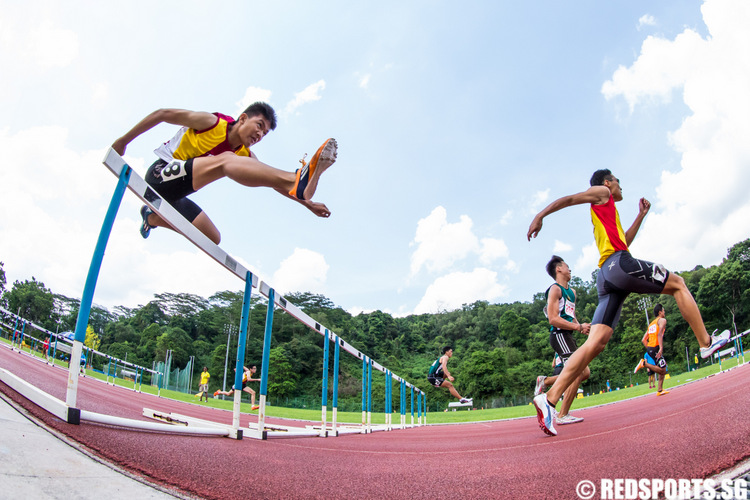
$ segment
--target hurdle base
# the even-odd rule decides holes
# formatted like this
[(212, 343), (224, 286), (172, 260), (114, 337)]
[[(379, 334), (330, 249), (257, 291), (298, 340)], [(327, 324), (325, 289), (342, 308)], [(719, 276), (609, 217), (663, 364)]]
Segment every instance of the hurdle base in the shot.
[(188, 429), (205, 428), (220, 430), (226, 432), (226, 437), (238, 440), (243, 440), (243, 429), (235, 429), (231, 426), (212, 421), (197, 418), (172, 412), (168, 413), (147, 408), (143, 408), (143, 416), (149, 418), (161, 421), (169, 424), (187, 427)]

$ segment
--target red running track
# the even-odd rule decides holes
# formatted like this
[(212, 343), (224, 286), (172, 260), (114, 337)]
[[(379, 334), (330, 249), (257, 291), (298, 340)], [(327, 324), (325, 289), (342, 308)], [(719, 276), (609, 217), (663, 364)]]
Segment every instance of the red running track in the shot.
[[(318, 498), (433, 498), (447, 492), (456, 497), (483, 498), (576, 498), (575, 487), (583, 479), (599, 484), (601, 479), (632, 478), (688, 479), (705, 478), (729, 468), (750, 457), (750, 364), (729, 371), (673, 389), (666, 397), (651, 395), (605, 406), (574, 411), (586, 419), (583, 423), (559, 427), (558, 437), (547, 437), (540, 431), (535, 418), (471, 424), (435, 426), (334, 438), (246, 439), (240, 441), (215, 437), (197, 437), (129, 430), (85, 422), (78, 426), (67, 424), (30, 403), (0, 382), (0, 389), (48, 424), (107, 460), (158, 483), (201, 497), (214, 499), (265, 498), (303, 499)], [(84, 377), (79, 384), (78, 405), (81, 409), (142, 420), (143, 407), (231, 423), (230, 412), (172, 401), (111, 386)], [(0, 366), (64, 401), (67, 373), (0, 346)], [(253, 416), (243, 415), (241, 425), (245, 427)]]

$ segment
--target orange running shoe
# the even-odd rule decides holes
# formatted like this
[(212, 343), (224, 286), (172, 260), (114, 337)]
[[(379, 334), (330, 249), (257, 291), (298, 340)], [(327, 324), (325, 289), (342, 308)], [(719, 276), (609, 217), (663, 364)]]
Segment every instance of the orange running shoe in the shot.
[(667, 390), (657, 391), (657, 396), (660, 396), (668, 394), (670, 391)]
[(258, 405), (254, 405), (251, 407), (251, 411), (253, 411), (259, 409), (259, 406)]
[(641, 359), (640, 361), (634, 370), (634, 373), (637, 373), (640, 369), (644, 368), (645, 364), (645, 359)]
[(312, 185), (317, 185), (317, 178), (329, 167), (335, 162), (337, 155), (337, 143), (335, 139), (329, 138), (321, 145), (313, 156), (309, 163), (305, 163), (304, 158), (299, 161), (304, 166), (296, 171), (295, 185), (289, 193), (290, 196), (295, 197), (300, 200), (305, 200), (304, 193), (311, 180), (316, 180)]

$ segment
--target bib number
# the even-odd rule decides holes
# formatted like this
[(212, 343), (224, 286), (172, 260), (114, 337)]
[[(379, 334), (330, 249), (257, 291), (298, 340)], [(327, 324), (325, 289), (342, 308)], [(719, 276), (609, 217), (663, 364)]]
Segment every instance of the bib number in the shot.
[(164, 182), (167, 182), (176, 179), (184, 177), (188, 174), (185, 165), (186, 161), (174, 160), (173, 161), (164, 166), (161, 171), (161, 176)]

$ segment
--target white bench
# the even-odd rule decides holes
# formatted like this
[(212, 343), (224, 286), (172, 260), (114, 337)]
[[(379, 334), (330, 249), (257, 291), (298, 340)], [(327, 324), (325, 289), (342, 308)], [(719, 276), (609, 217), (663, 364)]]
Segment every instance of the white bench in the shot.
[(473, 401), (470, 401), (466, 403), (454, 402), (449, 402), (448, 407), (453, 409), (455, 412), (457, 408), (464, 407), (470, 408), (473, 407)]

